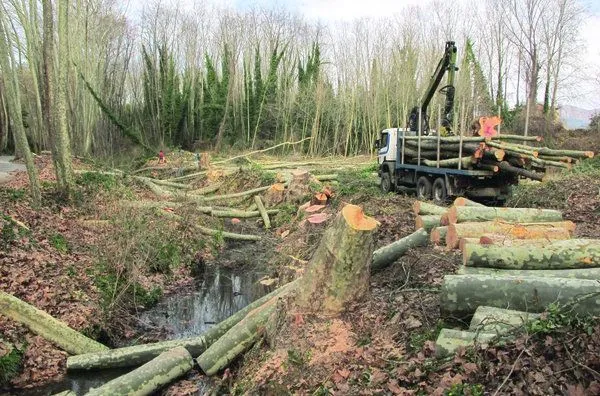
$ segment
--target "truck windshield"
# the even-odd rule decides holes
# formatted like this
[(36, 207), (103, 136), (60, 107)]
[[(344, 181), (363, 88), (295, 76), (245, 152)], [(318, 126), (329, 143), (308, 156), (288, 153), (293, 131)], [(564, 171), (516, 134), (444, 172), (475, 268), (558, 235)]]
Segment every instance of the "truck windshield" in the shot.
[(386, 148), (388, 145), (389, 134), (387, 133), (383, 133), (381, 137), (380, 148)]

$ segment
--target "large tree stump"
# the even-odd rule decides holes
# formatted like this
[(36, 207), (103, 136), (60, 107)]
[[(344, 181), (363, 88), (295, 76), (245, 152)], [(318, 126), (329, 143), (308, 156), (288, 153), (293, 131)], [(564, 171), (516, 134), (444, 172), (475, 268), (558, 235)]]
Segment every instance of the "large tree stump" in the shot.
[(297, 303), (300, 308), (327, 315), (335, 315), (341, 313), (350, 303), (360, 299), (369, 291), (371, 263), (373, 251), (373, 233), (378, 225), (377, 221), (365, 215), (360, 207), (350, 204), (345, 206), (337, 216), (332, 225), (324, 234), (319, 245), (310, 262), (307, 270), (301, 281)]
[(295, 204), (299, 204), (303, 202), (311, 193), (310, 188), (310, 182), (311, 178), (309, 172), (304, 170), (296, 170), (292, 172), (292, 178), (285, 193), (285, 202)]

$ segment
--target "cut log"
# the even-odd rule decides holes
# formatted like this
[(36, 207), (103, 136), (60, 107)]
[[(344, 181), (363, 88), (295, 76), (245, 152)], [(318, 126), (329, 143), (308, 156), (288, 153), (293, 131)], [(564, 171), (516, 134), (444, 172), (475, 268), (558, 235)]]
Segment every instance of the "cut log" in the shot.
[(565, 150), (557, 150), (544, 147), (538, 149), (539, 154), (551, 156), (566, 156), (576, 158), (594, 158), (594, 152), (590, 151)]
[(236, 358), (252, 346), (261, 335), (260, 329), (264, 327), (272, 314), (275, 312), (278, 297), (274, 297), (266, 303), (252, 311), (243, 319), (220, 338), (196, 359), (200, 367), (206, 375), (210, 376), (216, 374), (220, 371), (225, 368)]
[(431, 242), (437, 245), (442, 244), (443, 241), (445, 241), (447, 230), (447, 226), (441, 226), (435, 228), (431, 230), (431, 236), (430, 238)]
[(90, 390), (86, 395), (90, 396), (103, 395), (119, 396), (120, 395), (149, 395), (153, 393), (158, 389), (183, 375), (192, 369), (193, 365), (193, 359), (189, 352), (183, 347), (177, 347), (168, 351), (164, 352), (149, 362), (123, 376), (116, 378), (97, 388)]
[(502, 140), (515, 141), (534, 141), (539, 142), (543, 141), (543, 137), (539, 136), (527, 136), (517, 135), (501, 134), (503, 135), (498, 135), (493, 137), (492, 140), (497, 140), (504, 141)]
[(458, 207), (459, 206), (471, 206), (480, 207), (484, 207), (486, 206), (482, 204), (468, 199), (464, 197), (457, 197), (454, 201), (453, 205)]
[(526, 163), (530, 163), (536, 165), (534, 166), (543, 168), (550, 167), (555, 167), (567, 169), (572, 169), (572, 164), (570, 163), (565, 163), (558, 161), (553, 161), (530, 157), (526, 157)]
[(525, 312), (486, 306), (479, 306), (476, 310), (470, 323), (469, 331), (498, 334), (504, 334), (517, 328), (521, 327), (528, 322), (540, 318), (539, 314)]
[(223, 184), (223, 182), (215, 182), (217, 183), (212, 183), (204, 187), (197, 189), (189, 191), (189, 194), (198, 196), (199, 195), (204, 195), (209, 194), (215, 192), (221, 188)]
[(269, 229), (271, 225), (270, 221), (269, 216), (262, 202), (261, 198), (257, 195), (258, 196), (254, 196), (254, 201), (256, 204), (259, 212), (263, 220), (264, 226), (267, 229)]
[(173, 196), (173, 193), (160, 187), (156, 184), (154, 183), (152, 179), (144, 177), (136, 177), (136, 179), (140, 181), (151, 191), (156, 195), (159, 197), (169, 197)]
[(437, 215), (427, 215), (423, 216), (415, 216), (415, 230), (424, 229), (428, 231), (436, 227), (440, 226), (440, 220), (441, 216)]
[(423, 229), (419, 229), (413, 233), (391, 244), (378, 249), (373, 252), (373, 260), (370, 268), (374, 271), (379, 270), (388, 266), (406, 253), (410, 249), (415, 247), (427, 245), (428, 239), (428, 233)]
[(570, 221), (543, 223), (529, 223), (515, 224), (498, 221), (489, 221), (487, 222), (477, 222), (452, 224), (448, 226), (446, 237), (446, 244), (449, 249), (454, 249), (458, 247), (460, 238), (466, 238), (481, 237), (482, 235), (489, 234), (505, 235), (509, 239), (537, 239), (562, 240), (571, 238), (572, 233), (575, 228), (575, 224)]
[(413, 212), (417, 215), (440, 215), (444, 214), (447, 210), (447, 208), (441, 207), (427, 202), (419, 201), (415, 201), (413, 204)]
[[(439, 166), (446, 168), (453, 167), (457, 167), (460, 163), (462, 169), (468, 169), (472, 167), (476, 162), (473, 157), (469, 156), (468, 157), (456, 158), (448, 159), (439, 161)], [(423, 159), (422, 161), (424, 165), (432, 167), (436, 167), (438, 164), (438, 162), (434, 160)]]
[(514, 239), (510, 238), (505, 235), (485, 234), (478, 238), (461, 238), (459, 245), (459, 249), (463, 252), (467, 244), (474, 244), (486, 246), (490, 245), (507, 247), (518, 246), (543, 247), (553, 242), (547, 239)]
[(72, 356), (67, 359), (67, 370), (91, 370), (137, 366), (153, 359), (162, 353), (179, 346), (185, 347), (192, 356), (198, 356), (246, 316), (250, 312), (275, 297), (284, 295), (293, 290), (298, 284), (297, 280), (281, 287), (251, 303), (221, 322), (213, 326), (200, 336), (176, 340), (165, 341), (142, 345), (137, 345), (94, 353)]
[(475, 221), (486, 221), (500, 219), (510, 222), (521, 223), (538, 223), (562, 221), (562, 213), (556, 210), (546, 209), (522, 208), (502, 208), (492, 207), (458, 206), (451, 206), (448, 211), (448, 220), (451, 224)]
[(338, 179), (338, 174), (325, 174), (321, 175), (317, 175), (313, 176), (314, 179), (318, 181), (333, 181)]
[(485, 275), (500, 277), (510, 276), (527, 277), (533, 276), (536, 277), (564, 278), (600, 280), (600, 268), (571, 269), (557, 270), (503, 270), (491, 268), (471, 267), (460, 266), (457, 272), (460, 275), (468, 275), (472, 274)]
[(266, 186), (264, 187), (260, 187), (245, 191), (234, 193), (222, 195), (218, 195), (209, 197), (198, 197), (198, 202), (204, 202), (220, 200), (228, 200), (233, 198), (244, 197), (251, 195), (268, 190), (272, 186)]
[(33, 332), (46, 339), (70, 354), (78, 354), (108, 350), (108, 347), (91, 339), (69, 327), (63, 322), (56, 319), (47, 313), (7, 293), (0, 291), (0, 314), (10, 319), (20, 323), (26, 326)]
[[(245, 241), (260, 241), (261, 237), (256, 235), (244, 234), (238, 234), (220, 230), (212, 229), (203, 226), (197, 225), (192, 225), (194, 229), (203, 234), (213, 236), (220, 237), (226, 239), (238, 240)], [(169, 218), (173, 220), (181, 222), (184, 219), (180, 216), (163, 210), (157, 210), (156, 213), (164, 217)]]
[(281, 203), (284, 201), (285, 184), (281, 183), (275, 183), (266, 190), (264, 197), (265, 204), (272, 207)]
[(538, 313), (543, 312), (549, 304), (557, 303), (561, 305), (573, 304), (568, 308), (574, 313), (596, 315), (600, 314), (600, 283), (593, 280), (558, 278), (530, 277), (502, 277), (483, 275), (445, 275), (440, 294), (440, 308), (443, 317), (461, 320), (469, 318), (479, 306), (489, 306)]
[[(156, 179), (150, 178), (150, 179), (153, 183), (157, 185), (162, 186), (178, 189), (186, 190), (190, 190), (194, 188), (189, 185), (180, 183), (172, 182), (165, 180)], [(135, 177), (138, 178), (140, 177)]]
[(373, 234), (379, 223), (372, 218), (365, 216), (361, 208), (347, 203), (338, 214), (329, 229), (325, 232), (317, 249), (314, 254), (302, 279), (299, 288), (300, 292), (296, 302), (300, 308), (326, 315), (336, 315), (342, 312), (352, 303), (362, 298), (369, 291), (371, 264), (373, 254)]
[(508, 161), (502, 161), (495, 164), (502, 170), (502, 171), (513, 174), (525, 177), (534, 180), (539, 181), (543, 181), (544, 175), (539, 173), (538, 173), (522, 168), (511, 165)]
[(476, 343), (484, 347), (495, 338), (498, 336), (493, 333), (488, 333), (465, 331), (450, 329), (441, 329), (441, 330), (436, 341), (436, 348), (435, 352), (437, 357), (442, 358), (456, 353), (459, 349), (464, 348), (473, 347)]
[(504, 269), (566, 269), (587, 268), (600, 266), (600, 240), (582, 239), (558, 241), (542, 246), (514, 246), (510, 247), (502, 246), (484, 246), (476, 244), (466, 244), (463, 255), (463, 262), (465, 266), (486, 267)]
[(488, 146), (503, 150), (507, 153), (521, 154), (534, 157), (538, 157), (539, 153), (536, 149), (528, 146), (523, 146), (516, 144), (512, 144), (504, 142), (494, 142), (490, 141), (486, 143)]

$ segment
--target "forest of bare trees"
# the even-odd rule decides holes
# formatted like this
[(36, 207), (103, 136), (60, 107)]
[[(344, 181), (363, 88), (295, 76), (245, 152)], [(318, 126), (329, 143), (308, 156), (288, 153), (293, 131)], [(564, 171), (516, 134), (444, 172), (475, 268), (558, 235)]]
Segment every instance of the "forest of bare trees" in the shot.
[[(192, 11), (154, 3), (145, 4), (142, 14), (132, 17), (116, 0), (6, 0), (0, 11), (1, 80), (0, 101), (0, 151), (12, 147), (23, 131), (33, 152), (51, 148), (64, 171), (59, 183), (69, 185), (68, 154), (59, 154), (70, 146), (75, 155), (113, 155), (135, 145), (152, 152), (160, 147), (178, 147), (197, 150), (212, 147), (251, 148), (311, 137), (302, 149), (309, 154), (335, 154), (350, 155), (370, 150), (381, 128), (405, 125), (408, 111), (415, 105), (439, 59), (446, 40), (456, 40), (459, 52), (455, 126), (466, 130), (475, 116), (501, 113), (509, 128), (511, 119), (543, 111), (550, 123), (569, 83), (577, 76), (579, 25), (586, 11), (577, 0), (488, 0), (479, 4), (458, 5), (436, 0), (421, 6), (406, 7), (402, 13), (379, 19), (364, 19), (328, 24), (313, 23), (285, 11), (265, 10), (239, 11), (197, 3)], [(436, 127), (443, 98), (437, 96), (431, 105), (431, 125)], [(523, 124), (513, 120), (514, 133), (524, 133)]]

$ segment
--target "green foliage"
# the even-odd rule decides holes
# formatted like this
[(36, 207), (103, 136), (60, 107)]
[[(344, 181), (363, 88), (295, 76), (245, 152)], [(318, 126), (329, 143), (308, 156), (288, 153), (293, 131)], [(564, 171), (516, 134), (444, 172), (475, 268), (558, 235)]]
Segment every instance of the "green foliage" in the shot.
[(338, 196), (348, 196), (358, 194), (373, 196), (382, 195), (376, 182), (376, 178), (372, 176), (372, 172), (376, 172), (377, 164), (373, 164), (361, 169), (357, 171), (356, 170), (344, 171), (338, 173), (339, 186), (337, 187), (338, 191)]
[(443, 321), (438, 321), (435, 327), (429, 328), (421, 332), (415, 332), (410, 335), (409, 343), (408, 344), (412, 350), (418, 350), (422, 349), (426, 341), (432, 341), (436, 339), (444, 325)]
[(297, 211), (297, 207), (293, 205), (289, 204), (278, 205), (279, 212), (272, 220), (276, 227), (279, 227), (286, 224), (291, 224), (295, 215)]
[(24, 345), (21, 350), (16, 348), (13, 346), (6, 344), (0, 339), (1, 346), (0, 344), (0, 352), (5, 347), (10, 350), (9, 352), (0, 357), (0, 386), (6, 385), (13, 378), (20, 372), (22, 363), (23, 352), (25, 348)]
[(51, 245), (52, 246), (59, 252), (63, 254), (65, 254), (69, 252), (70, 248), (69, 249), (69, 244), (65, 237), (61, 234), (59, 233), (55, 233), (49, 237), (49, 241)]
[(10, 201), (11, 202), (16, 202), (25, 199), (27, 193), (26, 190), (22, 189), (2, 188), (0, 196), (0, 200), (6, 199)]
[(595, 112), (590, 119), (590, 123), (588, 127), (591, 131), (600, 132), (600, 112)]
[(529, 333), (541, 335), (551, 334), (561, 331), (567, 331), (570, 329), (577, 329), (586, 331), (590, 336), (593, 332), (594, 328), (594, 321), (592, 316), (582, 316), (574, 313), (567, 307), (555, 303), (548, 305), (545, 313), (538, 319), (526, 323), (526, 328)]
[(296, 349), (291, 349), (287, 351), (288, 359), (287, 357), (287, 362), (292, 365), (299, 366), (304, 366), (310, 361), (310, 357), (311, 357), (310, 351), (307, 351), (303, 353), (300, 351)]
[(9, 251), (13, 245), (15, 243), (21, 239), (21, 238), (30, 234), (28, 230), (18, 225), (10, 216), (2, 214), (0, 217), (0, 250)]

